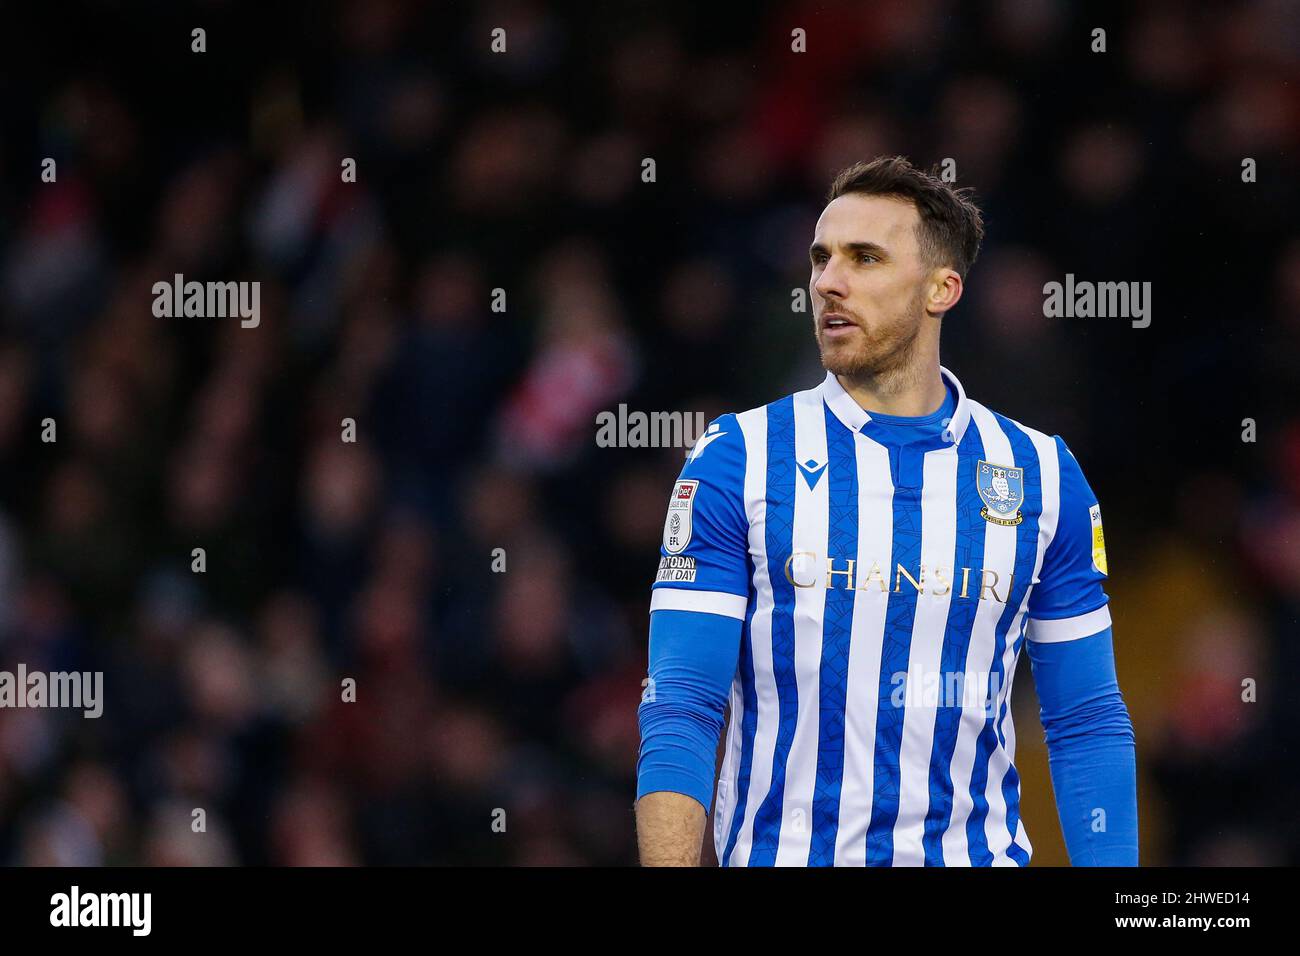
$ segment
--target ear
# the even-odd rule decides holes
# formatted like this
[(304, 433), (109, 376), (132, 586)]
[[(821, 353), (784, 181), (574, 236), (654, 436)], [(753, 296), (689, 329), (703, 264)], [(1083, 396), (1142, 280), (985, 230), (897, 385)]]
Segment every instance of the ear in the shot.
[(950, 268), (941, 268), (935, 270), (931, 275), (927, 294), (926, 307), (929, 313), (941, 316), (956, 305), (962, 296), (964, 285), (960, 275)]

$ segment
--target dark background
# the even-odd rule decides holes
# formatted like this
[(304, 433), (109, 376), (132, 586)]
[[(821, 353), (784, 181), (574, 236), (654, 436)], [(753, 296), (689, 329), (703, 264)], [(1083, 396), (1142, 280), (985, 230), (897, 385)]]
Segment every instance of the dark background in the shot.
[[(14, 3), (0, 20), (0, 669), (103, 670), (107, 701), (99, 721), (58, 710), (0, 710), (0, 862), (12, 864), (621, 864), (635, 861), (632, 803), (649, 596), (666, 502), (682, 451), (596, 447), (595, 415), (613, 409), (718, 413), (761, 404), (821, 380), (808, 315), (791, 312), (791, 291), (807, 284), (806, 248), (832, 174), (855, 160), (899, 152), (926, 166), (950, 156), (985, 208), (989, 238), (944, 334), (943, 361), (979, 401), (1070, 443), (1103, 506), (1120, 681), (1137, 731), (1144, 864), (1300, 863), (1300, 701), (1300, 242), (1296, 229), (1300, 130), (1300, 7), (1278, 0), (1232, 3), (894, 2), (449, 5), (357, 0), (314, 4)], [(1037, 864), (1066, 863), (1029, 681), (1015, 698), (1025, 817)], [(1042, 285), (1065, 277), (1153, 283), (1151, 327), (1116, 318), (1044, 319)], [(189, 280), (260, 280), (262, 321), (153, 317), (151, 286), (180, 272)], [(488, 52), (492, 28), (507, 29), (507, 53)], [(340, 182), (342, 157), (356, 158), (358, 182)], [(207, 53), (190, 52), (192, 28), (207, 29)], [(191, 548), (206, 548), (207, 572), (190, 572)], [(339, 700), (344, 677), (358, 680), (357, 703)], [(1107, 29), (1107, 53), (1091, 53), (1093, 27)], [(340, 442), (342, 418), (356, 419), (358, 442)], [(807, 54), (790, 52), (793, 28), (807, 30)], [(57, 160), (57, 183), (40, 182), (43, 158)], [(190, 832), (193, 808), (207, 811), (207, 833)], [(39, 440), (44, 417), (57, 421), (57, 443)], [(1258, 182), (1241, 182), (1244, 157), (1257, 160)], [(657, 181), (641, 182), (642, 158), (655, 158)], [(493, 548), (505, 548), (507, 572), (491, 572)]]

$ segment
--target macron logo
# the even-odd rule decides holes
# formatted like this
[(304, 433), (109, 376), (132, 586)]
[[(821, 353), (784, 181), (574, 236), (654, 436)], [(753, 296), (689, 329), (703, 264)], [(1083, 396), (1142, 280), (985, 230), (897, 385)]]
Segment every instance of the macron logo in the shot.
[(813, 459), (809, 459), (806, 463), (800, 463), (796, 462), (804, 476), (810, 490), (815, 489), (826, 467), (826, 462), (819, 465)]

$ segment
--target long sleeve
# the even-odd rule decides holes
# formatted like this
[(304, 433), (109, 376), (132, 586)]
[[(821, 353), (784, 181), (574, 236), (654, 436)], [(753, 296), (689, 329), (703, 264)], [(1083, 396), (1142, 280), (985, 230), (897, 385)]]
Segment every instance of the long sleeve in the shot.
[(692, 796), (710, 810), (713, 791), (716, 749), (723, 721), (728, 690), (736, 669), (742, 622), (732, 617), (685, 611), (662, 610), (651, 613), (649, 679), (638, 713), (641, 741), (637, 775), (637, 798), (654, 791), (672, 791)]
[(1059, 819), (1073, 866), (1138, 866), (1138, 845), (1135, 740), (1132, 725), (1117, 682), (1110, 627), (1087, 638), (1053, 643), (1031, 642), (1027, 645), (1039, 698)]
[(745, 444), (734, 414), (718, 418), (698, 441), (672, 490), (664, 527), (659, 569), (652, 589), (649, 644), (649, 680), (638, 711), (641, 743), (638, 765), (637, 798), (656, 790), (689, 794), (709, 810), (713, 793), (716, 750), (730, 686), (738, 665), (742, 626), (748, 604), (749, 568), (746, 519), (742, 495), (745, 469)]
[(1109, 573), (1098, 501), (1073, 454), (1058, 436), (1061, 505), (1057, 530), (1045, 556), (1041, 583), (1031, 594), (1026, 642), (1039, 695), (1059, 818), (1072, 863), (1078, 866), (1137, 866), (1138, 860), (1135, 736), (1116, 676), (1108, 598), (1102, 586)]

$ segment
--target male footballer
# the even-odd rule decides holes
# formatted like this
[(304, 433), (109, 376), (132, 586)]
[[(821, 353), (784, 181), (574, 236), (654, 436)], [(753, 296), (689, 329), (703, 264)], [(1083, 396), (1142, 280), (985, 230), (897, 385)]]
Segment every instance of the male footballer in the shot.
[[(1073, 865), (1138, 865), (1134, 732), (1116, 680), (1100, 509), (1075, 457), (1063, 442), (992, 411), (966, 395), (957, 377), (939, 363), (943, 317), (957, 304), (984, 234), (981, 213), (969, 196), (897, 157), (853, 165), (836, 176), (809, 251), (814, 331), (827, 377), (815, 387), (713, 422), (696, 444), (671, 494), (650, 616), (649, 678), (639, 711), (641, 735), (636, 820), (642, 864), (698, 866), (709, 806), (713, 804), (716, 855), (722, 866), (1026, 866), (1033, 850), (1021, 818), (1010, 695), (1021, 648), (1027, 648), (1040, 701), (1058, 814)], [(715, 785), (715, 755), (727, 708), (726, 752)]]

